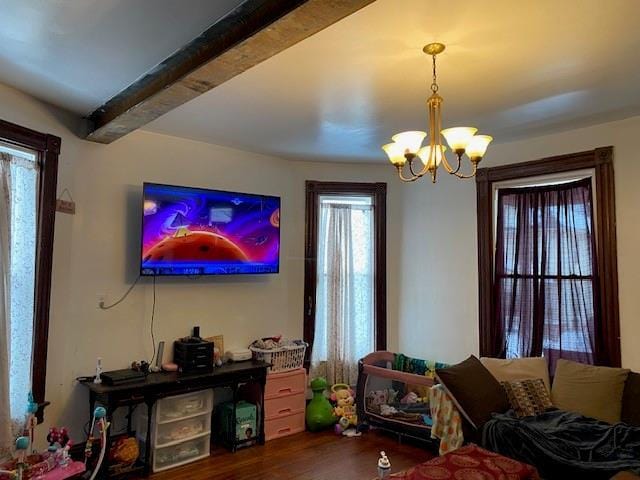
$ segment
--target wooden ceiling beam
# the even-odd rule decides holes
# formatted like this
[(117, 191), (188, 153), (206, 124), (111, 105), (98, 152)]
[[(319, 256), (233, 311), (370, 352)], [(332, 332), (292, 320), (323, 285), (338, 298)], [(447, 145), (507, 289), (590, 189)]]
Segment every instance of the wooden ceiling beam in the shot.
[(247, 0), (192, 41), (89, 115), (89, 132), (85, 139), (100, 143), (110, 143), (147, 124), (164, 114), (210, 90), (293, 45), (305, 39), (371, 3), (376, 0)]

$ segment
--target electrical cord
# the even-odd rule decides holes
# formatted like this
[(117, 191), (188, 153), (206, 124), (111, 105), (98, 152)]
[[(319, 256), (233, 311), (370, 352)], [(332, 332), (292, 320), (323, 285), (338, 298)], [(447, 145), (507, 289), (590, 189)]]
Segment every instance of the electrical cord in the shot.
[(156, 355), (156, 346), (154, 328), (155, 313), (156, 303), (156, 277), (154, 274), (153, 279), (153, 298), (152, 309), (150, 329), (153, 351), (152, 359), (149, 363), (150, 366), (153, 365)]
[[(151, 318), (150, 331), (151, 338), (153, 351), (153, 354), (149, 365), (152, 365), (155, 359), (157, 352), (156, 347), (154, 327), (156, 303), (156, 277), (154, 274), (153, 279), (153, 297)], [(119, 300), (110, 305), (105, 305), (104, 301), (99, 302), (99, 308), (103, 310), (108, 310), (115, 307), (124, 301), (132, 291), (138, 283), (141, 278), (140, 274), (133, 283), (127, 290)]]
[[(104, 301), (100, 301), (99, 304), (99, 308), (103, 310), (108, 310), (115, 307), (116, 306), (123, 302), (128, 296), (137, 284), (141, 277), (141, 275), (139, 275), (133, 283), (121, 298), (114, 303), (110, 305), (105, 305)], [(155, 275), (154, 277), (154, 282), (155, 280)]]

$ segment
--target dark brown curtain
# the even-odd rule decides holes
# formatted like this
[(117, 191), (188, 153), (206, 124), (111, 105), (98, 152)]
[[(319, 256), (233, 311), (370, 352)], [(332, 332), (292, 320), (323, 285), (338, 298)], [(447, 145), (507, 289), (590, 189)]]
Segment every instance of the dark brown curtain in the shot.
[(495, 294), (494, 343), (494, 355), (508, 358), (544, 355), (548, 359), (551, 373), (555, 370), (556, 359), (563, 358), (589, 364), (598, 363), (596, 333), (599, 329), (594, 229), (591, 179), (537, 187), (502, 189), (498, 191), (494, 290)]

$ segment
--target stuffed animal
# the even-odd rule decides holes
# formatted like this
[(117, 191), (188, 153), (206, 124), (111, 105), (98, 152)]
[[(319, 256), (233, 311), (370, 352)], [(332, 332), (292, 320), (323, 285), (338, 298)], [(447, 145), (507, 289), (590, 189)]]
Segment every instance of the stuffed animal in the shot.
[(389, 403), (389, 391), (385, 389), (386, 390), (375, 390), (369, 392), (366, 398), (366, 403), (369, 408), (376, 406), (380, 406), (380, 405)]
[(334, 414), (337, 418), (340, 425), (345, 429), (352, 425), (357, 426), (357, 416), (354, 404), (355, 402), (353, 390), (346, 384), (334, 384), (331, 389), (331, 400), (334, 404)]

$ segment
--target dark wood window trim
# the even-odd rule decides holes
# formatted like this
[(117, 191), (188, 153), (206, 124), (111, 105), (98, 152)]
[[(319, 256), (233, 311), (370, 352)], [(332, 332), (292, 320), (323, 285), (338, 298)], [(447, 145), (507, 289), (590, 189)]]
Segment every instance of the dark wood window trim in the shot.
[(601, 311), (597, 339), (600, 350), (609, 353), (600, 363), (618, 368), (621, 364), (616, 233), (614, 173), (613, 162), (613, 147), (609, 146), (582, 152), (545, 158), (540, 160), (488, 168), (479, 169), (476, 177), (477, 195), (477, 221), (478, 243), (480, 352), (483, 356), (492, 356), (492, 350), (494, 302), (493, 287), (493, 244), (493, 183), (502, 181), (588, 169), (594, 169), (596, 190), (596, 230), (597, 269)]
[(361, 194), (371, 195), (373, 199), (375, 226), (375, 287), (376, 303), (375, 307), (376, 323), (375, 333), (377, 350), (386, 350), (387, 342), (386, 255), (386, 183), (363, 183), (306, 181), (305, 250), (304, 318), (304, 340), (312, 347), (307, 350), (305, 366), (309, 366), (315, 331), (315, 303), (316, 295), (318, 212), (319, 199), (320, 195)]
[(40, 165), (38, 211), (38, 236), (36, 246), (36, 264), (34, 330), (32, 379), (32, 388), (34, 399), (40, 406), (37, 416), (40, 423), (43, 418), (43, 409), (49, 403), (45, 401), (45, 391), (49, 318), (55, 215), (58, 163), (61, 144), (61, 139), (56, 136), (35, 131), (0, 119), (0, 139), (4, 142), (35, 151)]

